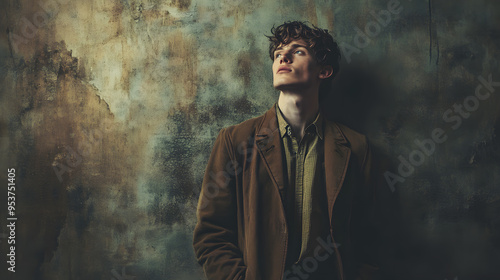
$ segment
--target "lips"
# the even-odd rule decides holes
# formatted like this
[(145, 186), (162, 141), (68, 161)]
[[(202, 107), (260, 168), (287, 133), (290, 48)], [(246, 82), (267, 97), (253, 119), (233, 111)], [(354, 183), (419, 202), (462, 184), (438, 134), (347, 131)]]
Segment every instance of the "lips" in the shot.
[(280, 66), (278, 69), (277, 73), (284, 72), (291, 72), (291, 68), (284, 66)]

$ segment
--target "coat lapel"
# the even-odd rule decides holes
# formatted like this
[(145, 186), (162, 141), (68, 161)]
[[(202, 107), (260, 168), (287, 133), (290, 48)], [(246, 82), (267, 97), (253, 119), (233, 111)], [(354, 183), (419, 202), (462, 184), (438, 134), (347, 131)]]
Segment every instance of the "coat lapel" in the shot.
[[(328, 212), (330, 221), (332, 222), (333, 206), (343, 184), (351, 153), (349, 143), (344, 136), (339, 126), (333, 122), (325, 121), (324, 140), (325, 181), (328, 204)], [(255, 138), (256, 144), (274, 184), (281, 193), (284, 188), (284, 174), (281, 142), (276, 115), (275, 106), (274, 106), (266, 112), (262, 122), (257, 129)]]
[(258, 149), (263, 159), (267, 169), (275, 185), (281, 193), (284, 187), (284, 174), (282, 154), (281, 141), (277, 122), (275, 106), (266, 112), (262, 122), (257, 129), (256, 136), (255, 138)]
[(351, 152), (348, 141), (347, 141), (336, 123), (327, 121), (325, 125), (324, 157), (325, 161), (325, 179), (326, 191), (328, 202), (328, 212), (330, 220), (332, 222), (333, 206), (343, 184)]

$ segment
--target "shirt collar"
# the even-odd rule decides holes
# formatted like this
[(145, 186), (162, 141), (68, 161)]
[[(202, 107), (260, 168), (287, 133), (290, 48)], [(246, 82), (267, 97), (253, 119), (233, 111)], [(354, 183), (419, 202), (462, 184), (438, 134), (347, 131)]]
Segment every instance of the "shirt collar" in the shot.
[[(279, 132), (280, 130), (280, 135), (282, 138), (289, 133), (291, 134), (291, 127), (286, 121), (279, 107), (277, 101), (275, 105), (276, 109), (278, 122)], [(314, 130), (321, 140), (323, 140), (323, 116), (320, 109), (314, 121), (306, 127), (306, 131), (309, 131)]]

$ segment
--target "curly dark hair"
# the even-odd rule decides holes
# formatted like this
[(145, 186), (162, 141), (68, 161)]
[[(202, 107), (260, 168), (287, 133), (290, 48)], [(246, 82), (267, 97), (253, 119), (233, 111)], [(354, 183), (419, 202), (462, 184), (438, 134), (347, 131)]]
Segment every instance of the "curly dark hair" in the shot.
[(269, 53), (271, 60), (274, 60), (274, 52), (279, 46), (288, 44), (292, 41), (301, 39), (305, 41), (317, 60), (318, 64), (323, 65), (330, 65), (333, 69), (333, 74), (323, 83), (320, 89), (320, 94), (330, 89), (332, 80), (339, 70), (339, 64), (341, 56), (339, 46), (328, 32), (328, 30), (319, 28), (313, 25), (310, 28), (305, 22), (297, 21), (288, 21), (277, 27), (272, 27), (271, 31), (272, 35), (271, 36), (267, 36), (270, 42), (269, 49)]

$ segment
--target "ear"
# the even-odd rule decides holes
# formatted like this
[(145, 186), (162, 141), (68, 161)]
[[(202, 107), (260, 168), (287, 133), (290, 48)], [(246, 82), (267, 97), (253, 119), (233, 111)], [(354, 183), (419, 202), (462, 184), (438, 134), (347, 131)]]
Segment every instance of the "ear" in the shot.
[(333, 67), (330, 65), (325, 65), (327, 66), (323, 66), (319, 74), (319, 78), (322, 79), (326, 79), (333, 75)]

